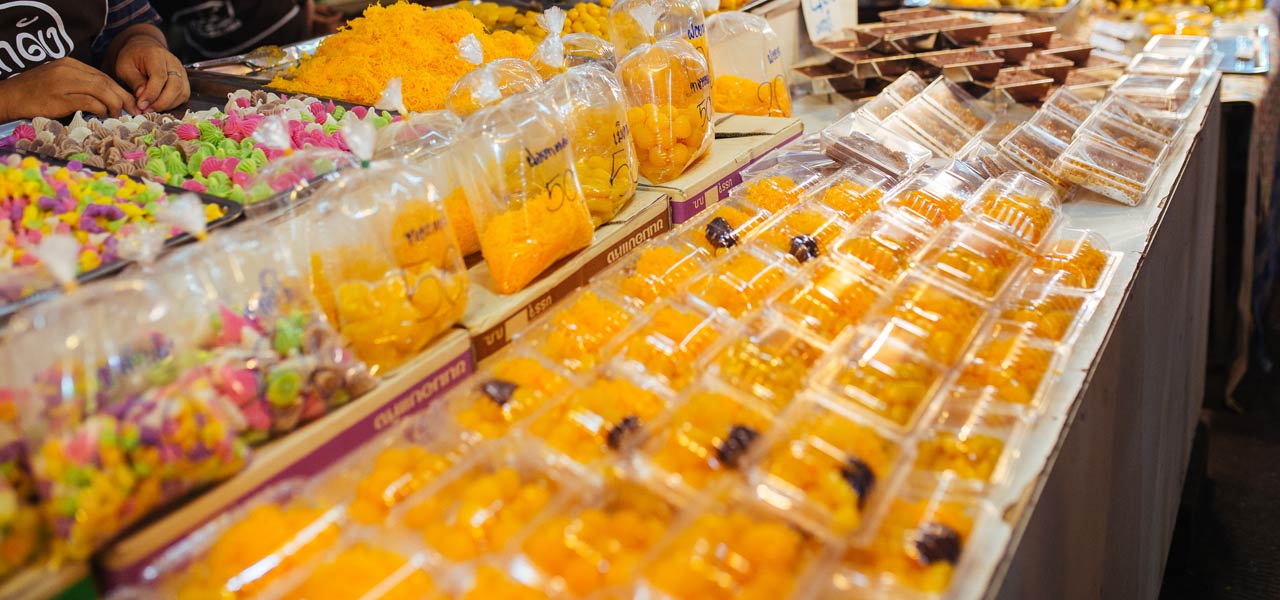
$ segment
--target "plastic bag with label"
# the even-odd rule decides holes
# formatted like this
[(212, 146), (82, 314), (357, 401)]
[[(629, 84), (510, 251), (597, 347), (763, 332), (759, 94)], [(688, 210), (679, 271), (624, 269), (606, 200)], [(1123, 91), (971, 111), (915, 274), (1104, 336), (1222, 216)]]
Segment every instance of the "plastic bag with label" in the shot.
[(778, 37), (765, 18), (751, 14), (734, 11), (715, 14), (707, 19), (709, 45), (715, 79), (712, 89), (713, 105), (716, 111), (744, 115), (791, 117), (791, 100), (786, 81), (787, 67), (783, 61)]
[[(704, 59), (683, 39), (667, 38), (659, 41), (639, 45), (621, 60), (617, 72), (628, 103), (628, 119), (639, 165), (639, 173), (654, 183), (662, 183), (678, 177), (696, 160), (709, 150), (714, 136), (711, 123), (711, 80)], [(657, 19), (656, 9), (648, 4), (633, 8), (635, 21), (652, 31)]]
[[(312, 291), (326, 315), (375, 374), (390, 371), (419, 353), (427, 344), (458, 321), (465, 308), (469, 282), (437, 181), (453, 184), (444, 161), (389, 160), (365, 161), (364, 166), (320, 191), (319, 205), (302, 217), (304, 225), (292, 228), (309, 239)], [(372, 141), (364, 151), (372, 130), (355, 126), (347, 134), (358, 157), (371, 156)]]
[[(617, 0), (610, 9), (607, 26), (610, 38), (617, 56), (624, 56), (640, 45), (668, 38), (677, 38), (687, 40), (705, 61), (709, 72), (711, 63), (703, 7), (699, 0)], [(638, 19), (634, 9), (643, 6), (651, 7), (657, 17), (651, 27), (645, 20)]]
[(462, 182), (476, 222), (482, 252), (497, 292), (506, 294), (518, 292), (559, 259), (590, 244), (593, 232), (591, 217), (575, 171), (575, 161), (566, 126), (547, 87), (537, 91), (512, 97), (493, 107), (482, 109), (466, 121), (455, 152), (456, 172)]
[(477, 67), (457, 81), (446, 98), (446, 108), (463, 119), (482, 108), (494, 105), (505, 98), (532, 90), (541, 85), (543, 78), (530, 62), (515, 58), (503, 58), (484, 63), (481, 45), (474, 35), (467, 35), (458, 42), (459, 54), (463, 59)]

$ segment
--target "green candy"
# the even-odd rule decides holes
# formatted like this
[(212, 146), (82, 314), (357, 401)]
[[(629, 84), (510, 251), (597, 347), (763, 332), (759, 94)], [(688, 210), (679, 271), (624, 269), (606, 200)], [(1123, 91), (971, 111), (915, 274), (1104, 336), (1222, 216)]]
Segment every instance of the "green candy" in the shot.
[(223, 158), (234, 156), (237, 157), (240, 155), (240, 147), (238, 143), (230, 139), (223, 139), (218, 144), (218, 149), (222, 151), (224, 154)]
[(226, 198), (237, 203), (244, 204), (246, 200), (246, 196), (244, 190), (237, 186), (232, 189), (226, 194)]
[(341, 120), (346, 113), (346, 109), (342, 106), (338, 105), (334, 107), (334, 109), (331, 114), (331, 120)]
[(248, 159), (254, 163), (258, 169), (267, 165), (268, 159), (264, 151), (260, 148), (255, 147), (248, 157)]
[(89, 158), (89, 154), (82, 152), (78, 152), (70, 155), (65, 158), (69, 161), (79, 161), (83, 162)]
[(161, 177), (166, 177), (168, 173), (167, 167), (165, 161), (157, 156), (156, 156), (149, 159), (145, 164), (145, 169), (154, 176)]
[(202, 121), (196, 124), (199, 132), (199, 139), (203, 142), (217, 142), (225, 138), (223, 133), (218, 127), (207, 121)]
[(140, 433), (137, 428), (132, 427), (125, 430), (121, 444), (121, 448), (127, 451), (131, 451), (137, 448), (140, 443)]
[(67, 467), (67, 469), (64, 473), (64, 480), (71, 485), (78, 487), (85, 487), (89, 485), (92, 480), (88, 470), (77, 466)]
[(176, 175), (185, 175), (193, 171), (189, 170), (179, 154), (176, 151), (172, 153), (164, 153), (163, 158), (167, 173)]
[(58, 499), (56, 509), (59, 515), (70, 517), (74, 516), (78, 510), (78, 503), (76, 498), (67, 496)]
[(302, 378), (300, 374), (292, 370), (277, 370), (270, 373), (267, 383), (267, 400), (275, 407), (286, 407), (296, 403), (301, 392)]
[(109, 231), (113, 233), (118, 232), (123, 225), (127, 223), (128, 219), (127, 218), (123, 218), (115, 221), (109, 221), (105, 224), (105, 228)]
[(165, 360), (155, 364), (147, 371), (147, 380), (153, 386), (160, 386), (169, 384), (176, 380), (180, 371), (180, 367), (175, 360)]
[(331, 136), (338, 130), (342, 129), (342, 125), (337, 121), (331, 119), (324, 124), (322, 128), (325, 134)]
[(273, 348), (279, 355), (287, 355), (295, 350), (300, 349), (305, 329), (305, 321), (289, 317), (278, 320), (273, 342)]

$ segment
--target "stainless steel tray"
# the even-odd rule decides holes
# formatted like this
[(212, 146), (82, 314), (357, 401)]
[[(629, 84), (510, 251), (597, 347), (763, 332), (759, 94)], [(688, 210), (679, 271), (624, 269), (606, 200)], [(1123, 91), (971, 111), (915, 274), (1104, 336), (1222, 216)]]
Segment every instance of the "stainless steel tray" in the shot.
[(270, 81), (278, 74), (295, 65), (303, 58), (314, 53), (325, 37), (321, 37), (283, 46), (264, 46), (243, 54), (217, 59), (196, 62), (186, 65), (187, 69), (194, 71), (232, 75), (260, 81)]
[(1270, 51), (1271, 39), (1274, 34), (1270, 25), (1265, 23), (1219, 25), (1214, 31), (1213, 36), (1215, 47), (1223, 57), (1219, 67), (1224, 73), (1243, 74), (1267, 74), (1272, 68)]

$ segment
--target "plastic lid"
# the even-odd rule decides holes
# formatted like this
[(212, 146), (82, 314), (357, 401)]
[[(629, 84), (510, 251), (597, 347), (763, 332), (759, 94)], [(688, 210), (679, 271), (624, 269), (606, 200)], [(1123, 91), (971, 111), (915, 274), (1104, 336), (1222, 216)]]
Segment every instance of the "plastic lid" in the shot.
[(868, 163), (886, 172), (905, 174), (921, 166), (932, 154), (928, 149), (917, 143), (885, 129), (878, 124), (860, 115), (851, 114), (822, 129), (821, 135), (825, 152), (834, 159), (847, 163), (861, 162)]
[(1034, 176), (1020, 171), (1010, 171), (988, 181), (980, 188), (968, 209), (980, 220), (1010, 235), (1030, 249), (1038, 248), (1045, 240), (1062, 219), (1060, 198), (1049, 184)]
[(956, 124), (972, 135), (976, 135), (986, 124), (994, 119), (994, 113), (985, 107), (974, 97), (954, 83), (944, 78), (938, 78), (922, 92), (922, 96), (945, 114)]
[(1158, 170), (1157, 165), (1088, 136), (1084, 136), (1076, 139), (1058, 160), (1058, 172), (1072, 182), (1123, 203), (1137, 205), (1150, 187)]
[(1118, 117), (1107, 111), (1099, 111), (1083, 124), (1076, 134), (1080, 136), (1086, 135), (1095, 137), (1116, 147), (1156, 163), (1162, 162), (1170, 146), (1163, 140), (1142, 128), (1131, 125), (1129, 121)]

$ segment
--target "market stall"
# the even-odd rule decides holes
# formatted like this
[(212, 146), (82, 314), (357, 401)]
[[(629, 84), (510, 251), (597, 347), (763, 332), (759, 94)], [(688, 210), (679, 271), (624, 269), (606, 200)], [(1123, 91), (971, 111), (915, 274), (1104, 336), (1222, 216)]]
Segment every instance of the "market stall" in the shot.
[(45, 597), (75, 581), (123, 598), (219, 595), (470, 598), (988, 596), (1155, 595), (1204, 385), (1215, 207), (1198, 199), (1218, 190), (1223, 80), (1205, 38), (1157, 35), (1126, 60), (1070, 36), (1081, 3), (1056, 10), (1058, 23), (921, 8), (884, 12), (885, 24), (840, 27), (814, 45), (776, 34), (769, 21), (795, 21), (789, 7), (754, 5), (770, 19), (669, 0), (621, 0), (538, 13), (486, 3), (439, 11), (406, 4), (375, 8), (331, 38), (192, 66), (192, 103), (167, 115), (14, 123), (6, 135), (12, 268), (0, 274), (6, 315), (2, 399), (12, 407), (4, 485), (17, 513), (0, 524), (0, 597)]

